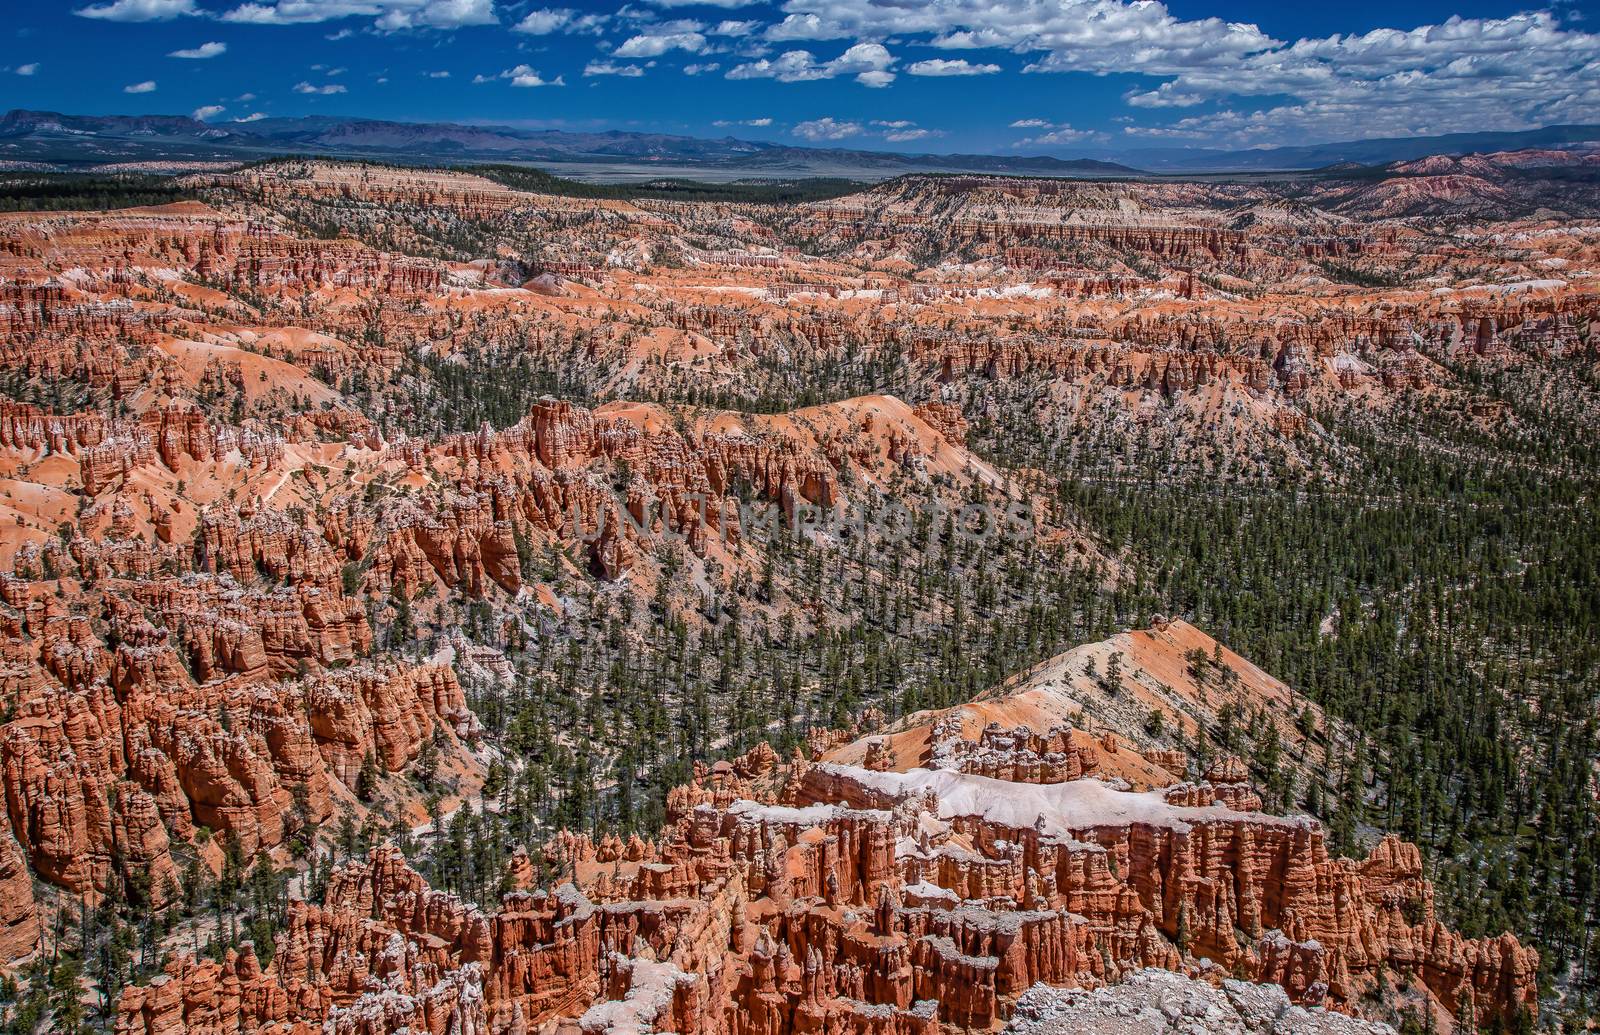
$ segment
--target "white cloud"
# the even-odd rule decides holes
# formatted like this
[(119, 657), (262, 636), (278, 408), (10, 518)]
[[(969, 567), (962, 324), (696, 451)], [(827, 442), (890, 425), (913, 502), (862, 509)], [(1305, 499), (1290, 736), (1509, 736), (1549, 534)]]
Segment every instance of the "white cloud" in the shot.
[(686, 75), (695, 76), (716, 71), (722, 67), (719, 62), (708, 62), (706, 63), (691, 63), (684, 66), (682, 70)]
[(571, 8), (547, 8), (532, 11), (513, 27), (511, 31), (532, 35), (546, 35), (557, 31), (569, 25), (577, 13)]
[(245, 3), (221, 15), (224, 21), (262, 25), (312, 24), (352, 17), (374, 18), (373, 25), (382, 32), (421, 28), (452, 29), (468, 26), (498, 24), (494, 0), (269, 0)]
[(931, 77), (970, 76), (993, 74), (1002, 71), (998, 64), (973, 64), (964, 59), (929, 59), (913, 63), (905, 69), (911, 75)]
[[(1213, 101), (1230, 105), (1216, 112), (1188, 117), (1164, 126), (1131, 128), (1130, 133), (1158, 138), (1219, 140), (1246, 147), (1308, 140), (1434, 134), (1486, 128), (1522, 129), (1555, 123), (1589, 121), (1600, 107), (1600, 35), (1567, 29), (1547, 11), (1496, 19), (1453, 19), (1407, 31), (1377, 30), (1363, 34), (1300, 40), (1290, 46), (1249, 57), (1230, 69), (1201, 69), (1126, 99), (1131, 106), (1173, 108)], [(1265, 110), (1250, 110), (1249, 98), (1291, 97)]]
[(905, 142), (936, 137), (944, 135), (943, 131), (920, 127), (913, 121), (902, 119), (898, 120), (874, 120), (869, 124), (882, 135), (883, 139), (889, 142)]
[(797, 124), (792, 131), (794, 135), (812, 141), (828, 141), (845, 139), (862, 134), (864, 130), (862, 124), (846, 121), (839, 121), (829, 116), (819, 119), (804, 121)]
[(761, 0), (647, 0), (658, 7), (671, 8), (689, 6), (699, 6), (732, 9), (749, 6), (761, 2)]
[(814, 56), (810, 51), (797, 50), (786, 52), (775, 59), (763, 59), (734, 67), (727, 74), (726, 78), (736, 80), (771, 78), (784, 82), (808, 81), (831, 78), (824, 66), (818, 65)]
[[(858, 122), (825, 117), (799, 123), (791, 130), (794, 135), (814, 142), (833, 141), (865, 136), (879, 137), (888, 142), (899, 143), (944, 136), (943, 131), (920, 127), (913, 121), (904, 119), (886, 120), (872, 120), (865, 124)], [(763, 125), (771, 120), (757, 120)], [(720, 121), (717, 125), (729, 125)]]
[(1158, 0), (938, 0), (928, 3), (888, 3), (881, 0), (785, 0), (783, 19), (765, 32), (770, 40), (889, 39), (950, 50), (1003, 49), (1031, 56), (1024, 72), (1138, 73), (1165, 81), (1129, 92), (1123, 100), (1132, 108), (1163, 112), (1214, 103), (1223, 110), (1189, 117), (1167, 125), (1137, 128), (1132, 133), (1252, 145), (1388, 135), (1404, 135), (1592, 121), (1600, 105), (1600, 33), (1585, 32), (1567, 5), (1495, 19), (1452, 17), (1436, 24), (1288, 41), (1275, 39), (1255, 25), (1216, 18), (1181, 18)]
[(1056, 146), (1104, 141), (1108, 137), (1101, 131), (1075, 129), (1069, 124), (1057, 124), (1047, 123), (1040, 120), (1022, 120), (1049, 129), (1048, 132), (1018, 140), (1013, 146), (1017, 148), (1039, 146)]
[(113, 0), (113, 2), (88, 6), (77, 10), (73, 13), (83, 17), (120, 22), (140, 22), (163, 21), (185, 16), (195, 16), (203, 13), (195, 7), (195, 0)]
[(1196, 93), (1185, 93), (1176, 88), (1176, 80), (1160, 84), (1154, 91), (1130, 91), (1122, 97), (1127, 104), (1134, 107), (1155, 108), (1178, 108), (1191, 107), (1205, 102), (1206, 98)]
[(255, 112), (248, 115), (232, 121), (238, 123), (249, 123), (259, 121), (268, 117), (264, 112)]
[(492, 0), (434, 0), (417, 5), (393, 3), (375, 23), (380, 30), (391, 31), (418, 28), (452, 29), (469, 26), (499, 24)]
[(1014, 121), (1010, 124), (1010, 128), (1043, 128), (1051, 125), (1048, 121), (1037, 118), (1028, 118)]
[(302, 80), (293, 87), (294, 92), (306, 95), (327, 95), (342, 94), (347, 92), (346, 86), (339, 84), (328, 84), (317, 86)]
[(601, 13), (592, 13), (579, 16), (573, 19), (567, 27), (567, 32), (571, 34), (579, 34), (598, 35), (602, 33), (605, 27), (612, 19), (612, 15)]
[(895, 60), (883, 45), (876, 43), (857, 43), (849, 48), (839, 57), (830, 62), (828, 67), (839, 74), (857, 73), (859, 79), (861, 74), (874, 73), (883, 73), (894, 65)]
[(226, 109), (221, 105), (208, 105), (197, 108), (192, 112), (191, 117), (198, 121), (207, 121), (223, 113)]
[(618, 64), (608, 61), (590, 60), (583, 71), (583, 77), (608, 76), (615, 76), (631, 78), (642, 77), (645, 73), (643, 66), (628, 64)]
[(39, 62), (32, 62), (18, 66), (14, 70), (16, 75), (27, 77), (35, 75), (41, 66)]
[(613, 55), (624, 58), (638, 58), (657, 57), (677, 48), (696, 55), (706, 50), (706, 38), (702, 33), (695, 31), (680, 31), (657, 34), (646, 33), (632, 36), (616, 48)]
[(1212, 18), (1192, 20), (1177, 19), (1158, 0), (942, 0), (936, 3), (883, 3), (878, 0), (790, 0), (783, 6), (787, 16), (767, 33), (773, 39), (877, 38), (923, 36), (928, 44), (948, 49), (1002, 48), (1024, 53), (1043, 53), (1042, 62), (1085, 71), (1144, 71), (1154, 74), (1173, 74), (1184, 69), (1207, 65), (1279, 45), (1255, 26)]
[(225, 42), (210, 41), (193, 48), (176, 50), (168, 54), (169, 57), (194, 60), (202, 60), (216, 57), (226, 52), (227, 46)]
[(793, 41), (804, 40), (811, 41), (847, 38), (852, 34), (837, 23), (824, 19), (820, 14), (788, 14), (783, 21), (770, 27), (765, 34), (768, 39), (776, 41)]
[(152, 80), (147, 80), (141, 82), (130, 84), (124, 87), (122, 92), (129, 94), (142, 94), (154, 92), (157, 88), (157, 83)]
[(788, 83), (829, 79), (853, 73), (858, 83), (872, 87), (882, 87), (893, 81), (895, 74), (891, 69), (897, 61), (882, 44), (874, 43), (856, 43), (834, 60), (819, 63), (810, 51), (802, 50), (787, 51), (775, 59), (762, 59), (737, 66), (727, 73), (727, 78), (737, 80), (769, 78)]
[(434, 79), (447, 79), (451, 77), (451, 72), (447, 70), (440, 70), (425, 73), (426, 77)]
[(498, 74), (486, 76), (481, 74), (473, 77), (473, 83), (481, 84), (499, 80), (509, 80), (513, 86), (528, 88), (548, 86), (565, 86), (564, 78), (559, 75), (552, 80), (544, 79), (540, 73), (527, 64), (520, 64), (510, 69), (506, 69)]
[(740, 126), (760, 128), (770, 127), (774, 121), (769, 116), (745, 120), (717, 120), (712, 124), (717, 127), (729, 127)]
[(738, 38), (749, 36), (760, 27), (760, 22), (752, 20), (723, 20), (716, 26), (707, 30), (709, 35)]

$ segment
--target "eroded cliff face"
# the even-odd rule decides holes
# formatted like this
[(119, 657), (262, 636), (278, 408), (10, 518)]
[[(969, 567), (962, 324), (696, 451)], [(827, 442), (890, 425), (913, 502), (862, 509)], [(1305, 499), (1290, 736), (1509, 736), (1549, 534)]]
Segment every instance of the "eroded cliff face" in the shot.
[[(1279, 986), (1299, 1006), (1350, 1010), (1382, 974), (1480, 1022), (1536, 1009), (1536, 955), (1513, 938), (1465, 940), (1438, 923), (1416, 848), (1387, 837), (1362, 860), (1331, 858), (1316, 821), (1240, 810), (1238, 760), (1218, 762), (1202, 782), (1136, 791), (1048, 766), (1013, 765), (1004, 778), (974, 773), (970, 753), (947, 751), (945, 767), (904, 771), (798, 759), (782, 766), (764, 746), (735, 762), (703, 768), (670, 798), (670, 826), (654, 841), (560, 835), (546, 850), (572, 879), (551, 891), (517, 890), (486, 910), (428, 888), (391, 845), (339, 870), (321, 907), (297, 902), (268, 971), (248, 956), (211, 965), (175, 960), (162, 981), (124, 994), (117, 1024), (121, 1035), (248, 1031), (272, 1023), (289, 1030), (392, 1031), (403, 1025), (435, 1031), (626, 1033), (647, 1030), (775, 1035), (807, 1031), (893, 1033), (996, 1028), (1012, 1017), (1020, 996), (1035, 985), (1094, 989), (1151, 966), (1203, 978), (1226, 974)], [(1025, 729), (988, 730), (981, 751), (1060, 757), (1055, 745)], [(522, 856), (507, 877), (525, 887), (530, 867)], [(1095, 767), (1094, 747), (1076, 747), (1074, 765)]]
[[(361, 609), (313, 589), (249, 592), (211, 578), (105, 581), (94, 596), (102, 610), (92, 616), (72, 613), (47, 589), (6, 576), (0, 596), (20, 616), (2, 629), (12, 712), (0, 733), (0, 782), (14, 840), (0, 854), (4, 880), (16, 876), (7, 859), (26, 858), (40, 878), (92, 903), (116, 880), (142, 890), (151, 905), (162, 906), (180, 891), (173, 841), (195, 842), (201, 828), (235, 843), (245, 858), (277, 849), (299, 830), (330, 817), (337, 798), (349, 804), (362, 762), (370, 756), (383, 771), (400, 772), (435, 733), (456, 748), (475, 742), (479, 731), (453, 672), (447, 666), (357, 661), (371, 643)], [(8, 900), (16, 914), (2, 918), (12, 957), (31, 951), (38, 932), (25, 916), (32, 890)]]
[[(368, 759), (381, 775), (404, 772), (432, 739), (468, 773), (482, 774), (478, 724), (450, 667), (376, 657), (372, 614), (439, 590), (506, 601), (523, 589), (530, 548), (559, 543), (602, 579), (626, 579), (656, 537), (673, 532), (695, 554), (749, 569), (760, 555), (742, 549), (738, 514), (741, 494), (788, 518), (839, 502), (846, 476), (861, 490), (929, 467), (964, 488), (979, 465), (959, 447), (960, 411), (938, 404), (925, 408), (951, 439), (898, 400), (874, 396), (791, 416), (688, 415), (660, 407), (615, 405), (592, 410), (546, 399), (515, 427), (433, 442), (304, 444), (243, 465), (233, 433), (174, 403), (133, 424), (12, 405), (0, 412), (0, 455), (8, 463), (68, 473), (118, 441), (137, 445), (99, 485), (87, 477), (71, 521), (31, 542), (11, 542), (16, 574), (0, 578), (0, 682), (11, 710), (0, 732), (0, 784), (17, 855), (42, 881), (90, 901), (129, 882), (152, 907), (166, 906), (182, 891), (175, 853), (217, 865), (217, 843), (278, 858), (310, 827), (363, 808), (353, 797)], [(38, 934), (30, 891), (17, 897), (3, 946), (14, 958), (30, 951)], [(341, 480), (311, 482), (327, 472), (344, 456)]]

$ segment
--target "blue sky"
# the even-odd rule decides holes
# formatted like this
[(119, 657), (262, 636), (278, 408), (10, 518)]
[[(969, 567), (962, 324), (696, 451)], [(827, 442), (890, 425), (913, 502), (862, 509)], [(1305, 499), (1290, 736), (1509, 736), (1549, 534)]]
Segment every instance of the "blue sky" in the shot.
[(1534, 9), (1488, 0), (1303, 4), (1278, 0), (809, 0), (689, 2), (682, 0), (98, 0), (60, 3), (12, 1), (0, 49), (0, 105), (90, 113), (188, 113), (219, 124), (261, 116), (328, 114), (558, 128), (643, 130), (910, 151), (1064, 154), (1158, 146), (1258, 146), (1600, 120), (1600, 15), (1593, 0)]

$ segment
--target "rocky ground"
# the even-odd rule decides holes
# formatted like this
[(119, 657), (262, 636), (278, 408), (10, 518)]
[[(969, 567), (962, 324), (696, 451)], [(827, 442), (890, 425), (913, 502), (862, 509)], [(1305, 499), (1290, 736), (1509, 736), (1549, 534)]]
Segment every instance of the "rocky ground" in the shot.
[(1089, 991), (1036, 986), (1019, 998), (1015, 1013), (1005, 1030), (1020, 1035), (1052, 1035), (1069, 1032), (1087, 1035), (1379, 1035), (1395, 1030), (1328, 1011), (1309, 1011), (1291, 1004), (1280, 987), (1227, 980), (1220, 987), (1161, 970), (1149, 969), (1133, 973), (1115, 985)]

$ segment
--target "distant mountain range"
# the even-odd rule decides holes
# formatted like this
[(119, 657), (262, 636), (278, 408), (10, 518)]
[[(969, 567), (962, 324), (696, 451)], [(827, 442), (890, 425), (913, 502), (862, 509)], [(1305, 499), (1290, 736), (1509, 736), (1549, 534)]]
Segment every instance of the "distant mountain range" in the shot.
[(257, 158), (278, 154), (318, 154), (378, 158), (390, 161), (470, 163), (519, 162), (558, 165), (634, 166), (653, 172), (663, 166), (755, 176), (850, 175), (878, 178), (916, 171), (961, 171), (1068, 176), (1117, 176), (1137, 173), (1130, 167), (1100, 160), (978, 155), (919, 155), (846, 149), (799, 147), (731, 138), (710, 139), (664, 134), (621, 132), (590, 133), (442, 123), (412, 123), (323, 116), (263, 119), (247, 123), (210, 124), (179, 116), (77, 116), (17, 109), (0, 118), (0, 160), (87, 164), (134, 161)]
[(655, 133), (537, 130), (444, 123), (414, 123), (329, 116), (263, 119), (246, 123), (207, 123), (183, 116), (87, 116), (15, 109), (0, 118), (0, 162), (33, 162), (72, 167), (121, 162), (253, 159), (285, 154), (316, 154), (412, 162), (469, 164), (507, 161), (555, 167), (567, 175), (600, 178), (672, 173), (719, 179), (830, 175), (878, 179), (910, 172), (968, 172), (1060, 176), (1109, 176), (1310, 170), (1342, 165), (1374, 166), (1432, 155), (1565, 147), (1600, 140), (1600, 125), (1553, 126), (1536, 130), (1375, 139), (1267, 149), (1233, 150), (1171, 148), (1089, 153), (1083, 157), (916, 154), (837, 148), (802, 147), (727, 137), (713, 139)]
[(1587, 143), (1600, 147), (1600, 125), (1556, 125), (1528, 131), (1492, 131), (1431, 136), (1382, 138), (1263, 149), (1229, 150), (1175, 148), (1116, 151), (1117, 160), (1151, 172), (1191, 172), (1309, 170), (1341, 165), (1377, 166), (1434, 155), (1457, 155), (1530, 149), (1560, 148)]

